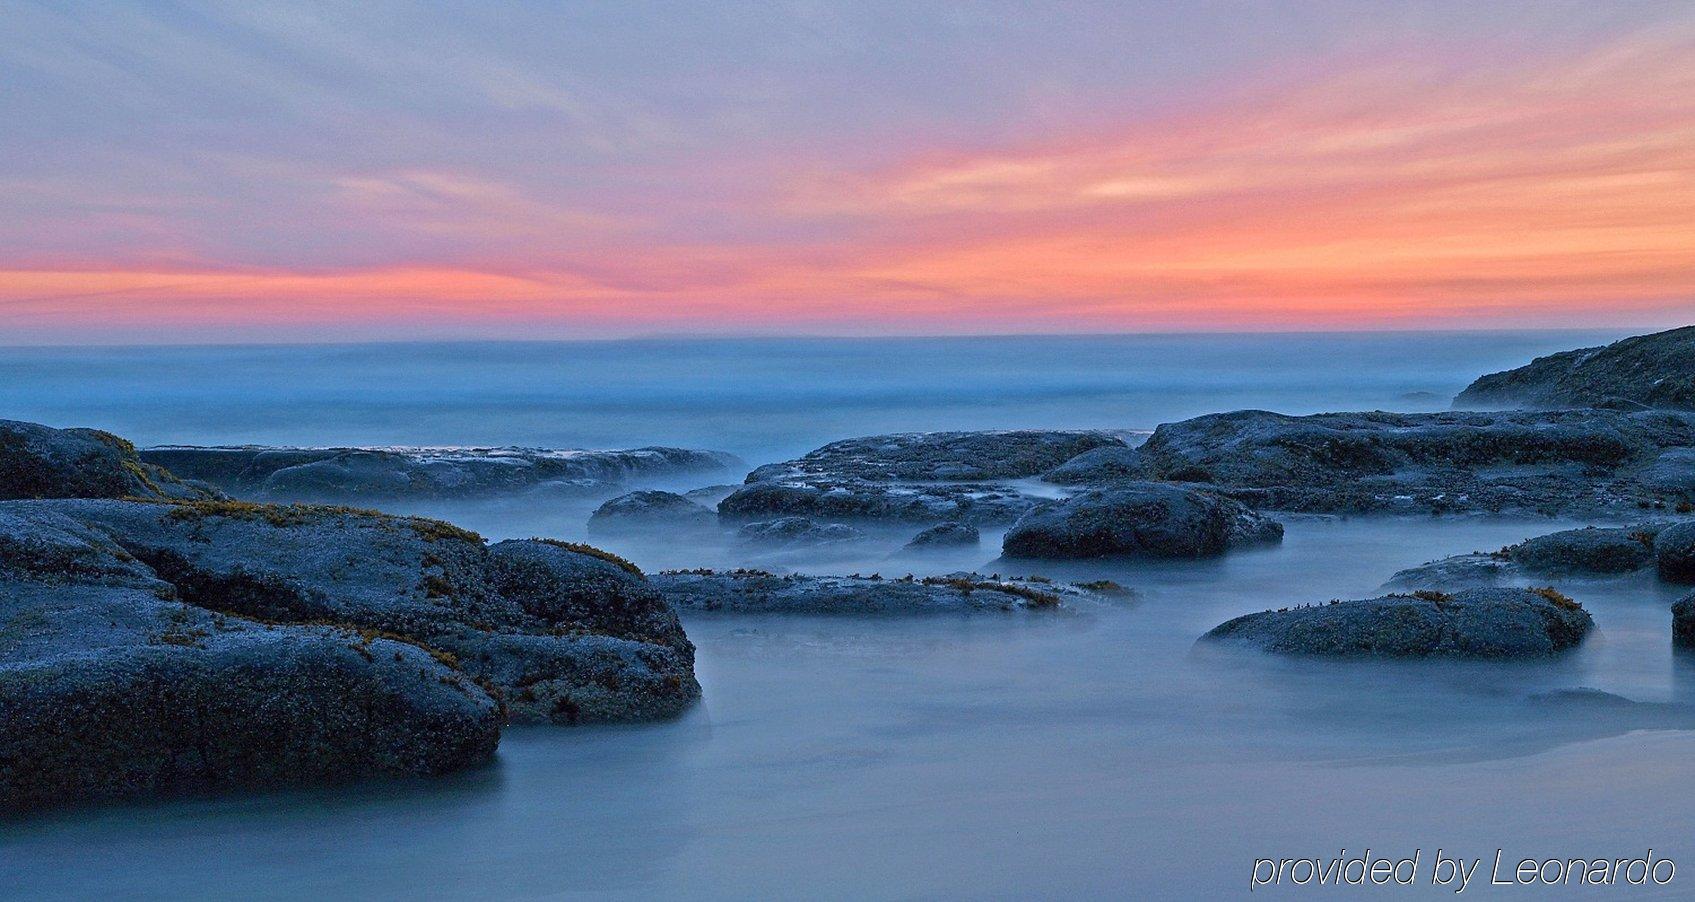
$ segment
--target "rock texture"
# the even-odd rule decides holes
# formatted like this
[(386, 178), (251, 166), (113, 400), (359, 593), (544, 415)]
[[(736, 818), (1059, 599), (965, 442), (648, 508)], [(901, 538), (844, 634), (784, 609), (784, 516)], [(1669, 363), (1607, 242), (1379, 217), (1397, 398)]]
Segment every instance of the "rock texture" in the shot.
[(1660, 578), (1669, 582), (1684, 583), (1695, 583), (1695, 522), (1686, 522), (1661, 530), (1654, 540), (1654, 557)]
[(1230, 549), (1281, 541), (1284, 527), (1237, 502), (1209, 492), (1172, 485), (1142, 482), (1087, 492), (1032, 510), (1013, 525), (1003, 540), (1003, 555), (1018, 558), (1169, 557), (1201, 557), (1219, 555)]
[(1674, 645), (1684, 648), (1695, 648), (1695, 592), (1678, 600), (1671, 608), (1673, 620), (1672, 631)]
[(146, 498), (203, 499), (219, 497), (219, 493), (208, 487), (184, 481), (166, 469), (140, 459), (134, 446), (120, 437), (95, 429), (57, 429), (33, 423), (0, 419), (0, 500), (44, 498)]
[(235, 496), (268, 501), (359, 502), (400, 499), (413, 500), (472, 499), (531, 493), (585, 496), (615, 494), (622, 488), (641, 481), (741, 470), (746, 465), (733, 456), (719, 452), (657, 447), (620, 451), (588, 451), (509, 448), (475, 449), (200, 447), (170, 446), (142, 449), (141, 458), (185, 477), (206, 481)]
[(1510, 588), (1472, 588), (1450, 594), (1434, 591), (1266, 611), (1235, 618), (1208, 632), (1202, 641), (1231, 643), (1279, 654), (1336, 656), (1509, 658), (1547, 656), (1575, 647), (1593, 627), (1592, 618), (1579, 604), (1554, 591)]
[(1124, 446), (1122, 438), (1099, 432), (1033, 431), (993, 431), (897, 434), (859, 438), (831, 443), (795, 460), (759, 467), (747, 476), (746, 484), (719, 504), (720, 515), (745, 519), (785, 515), (924, 523), (957, 521), (980, 525), (1007, 524), (1042, 500), (1004, 481), (1031, 478), (1083, 452), (1099, 447)]
[(642, 531), (684, 531), (705, 529), (717, 526), (717, 516), (712, 510), (682, 495), (670, 492), (654, 490), (644, 490), (624, 494), (606, 502), (593, 512), (587, 525), (591, 532), (604, 533)]
[(1695, 325), (1622, 340), (1609, 345), (1563, 352), (1538, 358), (1525, 366), (1480, 377), (1454, 400), (1455, 407), (1485, 407), (1518, 406), (1548, 408), (1593, 407), (1635, 410), (1654, 408), (1695, 409)]
[(924, 550), (949, 547), (974, 547), (980, 544), (980, 533), (976, 526), (950, 522), (931, 527), (916, 534), (904, 547), (908, 550)]
[(652, 576), (653, 583), (672, 604), (685, 611), (751, 614), (797, 614), (922, 615), (1016, 611), (1041, 611), (1059, 608), (1068, 600), (1089, 596), (1090, 592), (1079, 587), (1040, 580), (995, 578), (972, 573), (952, 574), (946, 577), (883, 579), (879, 577), (780, 575), (754, 570), (714, 571), (670, 571)]
[(504, 718), (566, 722), (639, 720), (674, 715), (698, 697), (692, 649), (672, 610), (632, 567), (601, 552), (536, 541), (485, 542), (442, 522), (334, 508), (279, 507), (232, 502), (167, 503), (62, 500), (0, 502), (0, 764), (0, 807), (25, 808), (89, 798), (160, 794), (385, 774), (436, 774), (488, 759)]
[(1695, 414), (1661, 412), (1639, 413), (1593, 410), (1411, 413), (1341, 413), (1295, 416), (1252, 410), (1205, 416), (1161, 426), (1134, 452), (1070, 461), (1049, 476), (1071, 485), (1106, 485), (1132, 477), (1194, 483), (1220, 491), (1259, 509), (1331, 512), (1475, 512), (1618, 515), (1627, 511), (1672, 506), (1688, 500), (1646, 481), (1668, 454), (1682, 454), (1695, 443)]

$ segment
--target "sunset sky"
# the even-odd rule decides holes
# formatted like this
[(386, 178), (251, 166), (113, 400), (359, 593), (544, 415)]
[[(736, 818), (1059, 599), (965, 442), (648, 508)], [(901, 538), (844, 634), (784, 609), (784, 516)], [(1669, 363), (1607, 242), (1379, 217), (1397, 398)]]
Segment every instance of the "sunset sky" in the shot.
[(41, 4), (0, 1), (0, 343), (612, 336), (658, 334), (893, 334), (1681, 325), (1695, 321), (1695, 6), (1687, 2), (1337, 2), (885, 3)]

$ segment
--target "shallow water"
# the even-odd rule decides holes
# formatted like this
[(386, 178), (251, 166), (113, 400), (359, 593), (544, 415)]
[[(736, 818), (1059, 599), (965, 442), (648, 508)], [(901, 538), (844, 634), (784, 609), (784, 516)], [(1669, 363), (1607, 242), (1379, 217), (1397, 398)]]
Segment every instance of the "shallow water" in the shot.
[[(1643, 701), (1695, 704), (1695, 663), (1670, 649), (1668, 607), (1676, 593), (1644, 577), (1563, 585), (1594, 613), (1599, 629), (1574, 655), (1533, 663), (1301, 661), (1195, 649), (1194, 638), (1225, 619), (1255, 609), (1370, 595), (1396, 570), (1450, 553), (1493, 548), (1576, 523), (1482, 519), (1291, 518), (1283, 546), (1199, 563), (1015, 565), (993, 560), (996, 534), (982, 548), (915, 557), (893, 554), (907, 531), (878, 534), (868, 543), (771, 559), (724, 542), (602, 541), (647, 567), (758, 564), (821, 572), (937, 573), (966, 568), (1069, 579), (1113, 578), (1136, 594), (1059, 613), (904, 619), (688, 616), (705, 701), (680, 721), (628, 728), (511, 728), (493, 766), (448, 780), (84, 810), (0, 825), (0, 896), (11, 898), (456, 898), (1039, 897), (1212, 898), (1245, 895), (1254, 858), (1423, 851), (1426, 873), (1437, 847), (1469, 858), (1518, 857), (1668, 855), (1681, 866), (1668, 898), (1695, 881), (1695, 843), (1687, 833), (1695, 773), (1695, 716), (1682, 709), (1622, 714), (1530, 703), (1533, 693), (1589, 686)], [(245, 413), (219, 387), (192, 390), (198, 349), (161, 352), (186, 355), (180, 390), (148, 388), (134, 407), (103, 407), (94, 385), (131, 364), (43, 381), (39, 397), (7, 385), (11, 416), (105, 426), (151, 441), (420, 442), (624, 445), (673, 440), (738, 450), (756, 463), (878, 426), (1151, 425), (1188, 401), (1156, 400), (1120, 418), (1083, 392), (1001, 406), (919, 399), (889, 406), (850, 400), (815, 424), (799, 395), (775, 423), (714, 408), (660, 417), (652, 435), (639, 397), (628, 415), (561, 414), (560, 425), (517, 412), (473, 365), (460, 381), (483, 385), (486, 404), (441, 401), (407, 427), (407, 408), (382, 408), (384, 391), (366, 397), (331, 376), (288, 406), (291, 388), (257, 389)], [(1252, 346), (1264, 378), (1173, 391), (1205, 410), (1248, 404), (1317, 410), (1370, 405), (1424, 383), (1448, 391), (1496, 364), (1439, 359), (1429, 337), (1410, 337), (1353, 361), (1361, 370), (1344, 382), (1341, 353), (1305, 363), (1301, 344)], [(504, 503), (431, 509), (495, 537), (537, 534), (581, 537), (587, 506)], [(1178, 383), (1186, 369), (1141, 361), (1148, 380)], [(1270, 893), (1358, 898), (1358, 891), (1308, 888)], [(1467, 895), (1528, 895), (1528, 891), (1475, 885)], [(1328, 375), (1331, 391), (1289, 388)], [(1025, 403), (1048, 413), (1009, 423)], [(804, 371), (768, 390), (808, 386)], [(1645, 892), (1572, 887), (1571, 895)], [(1265, 362), (1281, 353), (1295, 376)]]

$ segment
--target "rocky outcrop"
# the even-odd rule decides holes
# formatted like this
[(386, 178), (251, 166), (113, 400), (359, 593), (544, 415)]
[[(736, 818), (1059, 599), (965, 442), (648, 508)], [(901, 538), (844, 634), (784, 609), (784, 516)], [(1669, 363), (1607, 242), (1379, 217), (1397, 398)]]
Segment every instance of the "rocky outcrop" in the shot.
[(1169, 557), (1202, 557), (1218, 555), (1232, 549), (1281, 541), (1283, 526), (1234, 501), (1209, 492), (1160, 483), (1126, 483), (1113, 488), (1091, 491), (1035, 509), (1016, 522), (1003, 539), (1003, 555), (1018, 558)]
[(844, 524), (821, 524), (804, 517), (784, 517), (771, 520), (746, 524), (739, 529), (737, 537), (741, 542), (767, 550), (795, 549), (860, 539), (864, 537), (864, 532)]
[(1246, 615), (1223, 623), (1205, 635), (1202, 641), (1233, 644), (1278, 654), (1326, 656), (1511, 658), (1549, 656), (1575, 647), (1593, 627), (1592, 617), (1576, 602), (1552, 589), (1472, 588), (1450, 594), (1438, 591), (1294, 607)]
[(1517, 406), (1548, 408), (1592, 407), (1637, 410), (1653, 408), (1695, 409), (1695, 325), (1653, 334), (1624, 339), (1610, 345), (1563, 352), (1539, 358), (1522, 367), (1484, 376), (1476, 380), (1455, 399), (1456, 408)]
[(666, 599), (683, 611), (748, 614), (837, 614), (906, 616), (990, 612), (1054, 610), (1071, 600), (1090, 596), (1094, 593), (1077, 586), (1032, 579), (1004, 579), (971, 573), (958, 573), (943, 577), (886, 579), (880, 577), (780, 575), (754, 570), (710, 571), (711, 570), (661, 572), (651, 579)]
[(655, 490), (642, 490), (621, 495), (604, 503), (594, 511), (588, 522), (589, 531), (597, 533), (631, 532), (655, 530), (664, 531), (696, 531), (717, 526), (717, 515), (711, 510), (680, 494)]
[(98, 498), (207, 499), (221, 496), (207, 486), (187, 482), (162, 467), (142, 460), (131, 443), (107, 432), (84, 428), (57, 429), (33, 423), (0, 419), (0, 500), (47, 498)]
[(1004, 482), (1033, 477), (1093, 448), (1125, 445), (1121, 438), (1098, 432), (1034, 431), (996, 431), (895, 434), (844, 440), (827, 445), (795, 460), (762, 466), (748, 475), (745, 485), (718, 505), (721, 516), (744, 519), (786, 515), (924, 523), (957, 521), (981, 525), (1008, 524), (1042, 499)]
[(675, 715), (698, 697), (692, 649), (671, 608), (632, 566), (597, 550), (534, 540), (494, 544), (442, 522), (343, 509), (222, 502), (178, 503), (68, 500), (0, 502), (0, 763), (0, 807), (31, 807), (94, 797), (148, 795), (384, 774), (435, 774), (488, 759), (505, 718), (563, 723), (640, 720)]
[(973, 525), (949, 522), (925, 529), (917, 534), (904, 546), (906, 550), (927, 550), (952, 547), (974, 547), (980, 544), (980, 531)]
[(734, 456), (718, 452), (659, 447), (619, 451), (593, 451), (505, 448), (479, 449), (381, 448), (301, 448), (168, 446), (142, 449), (141, 458), (189, 478), (203, 480), (235, 496), (268, 501), (345, 502), (366, 503), (385, 500), (477, 499), (529, 493), (603, 497), (644, 481), (739, 471), (746, 466)]
[(1654, 539), (1653, 549), (1655, 562), (1660, 578), (1674, 583), (1695, 583), (1695, 522), (1686, 522), (1663, 529)]
[(1259, 509), (1329, 512), (1474, 512), (1617, 515), (1628, 511), (1675, 506), (1685, 499), (1644, 481), (1668, 452), (1695, 446), (1695, 413), (1626, 413), (1602, 410), (1403, 413), (1341, 413), (1295, 416), (1252, 410), (1206, 416), (1160, 426), (1143, 446), (1113, 459), (1111, 473), (1077, 460), (1054, 474), (1067, 484), (1104, 485), (1130, 477), (1193, 483), (1220, 491)]

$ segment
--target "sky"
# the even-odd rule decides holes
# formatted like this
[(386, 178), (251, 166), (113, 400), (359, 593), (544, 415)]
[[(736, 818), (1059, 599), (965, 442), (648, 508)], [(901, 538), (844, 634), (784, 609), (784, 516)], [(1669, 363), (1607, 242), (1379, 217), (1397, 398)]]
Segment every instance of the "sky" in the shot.
[(1695, 322), (1695, 6), (1687, 2), (1256, 2), (450, 3), (0, 3), (0, 344), (788, 334), (937, 334), (1674, 326)]

